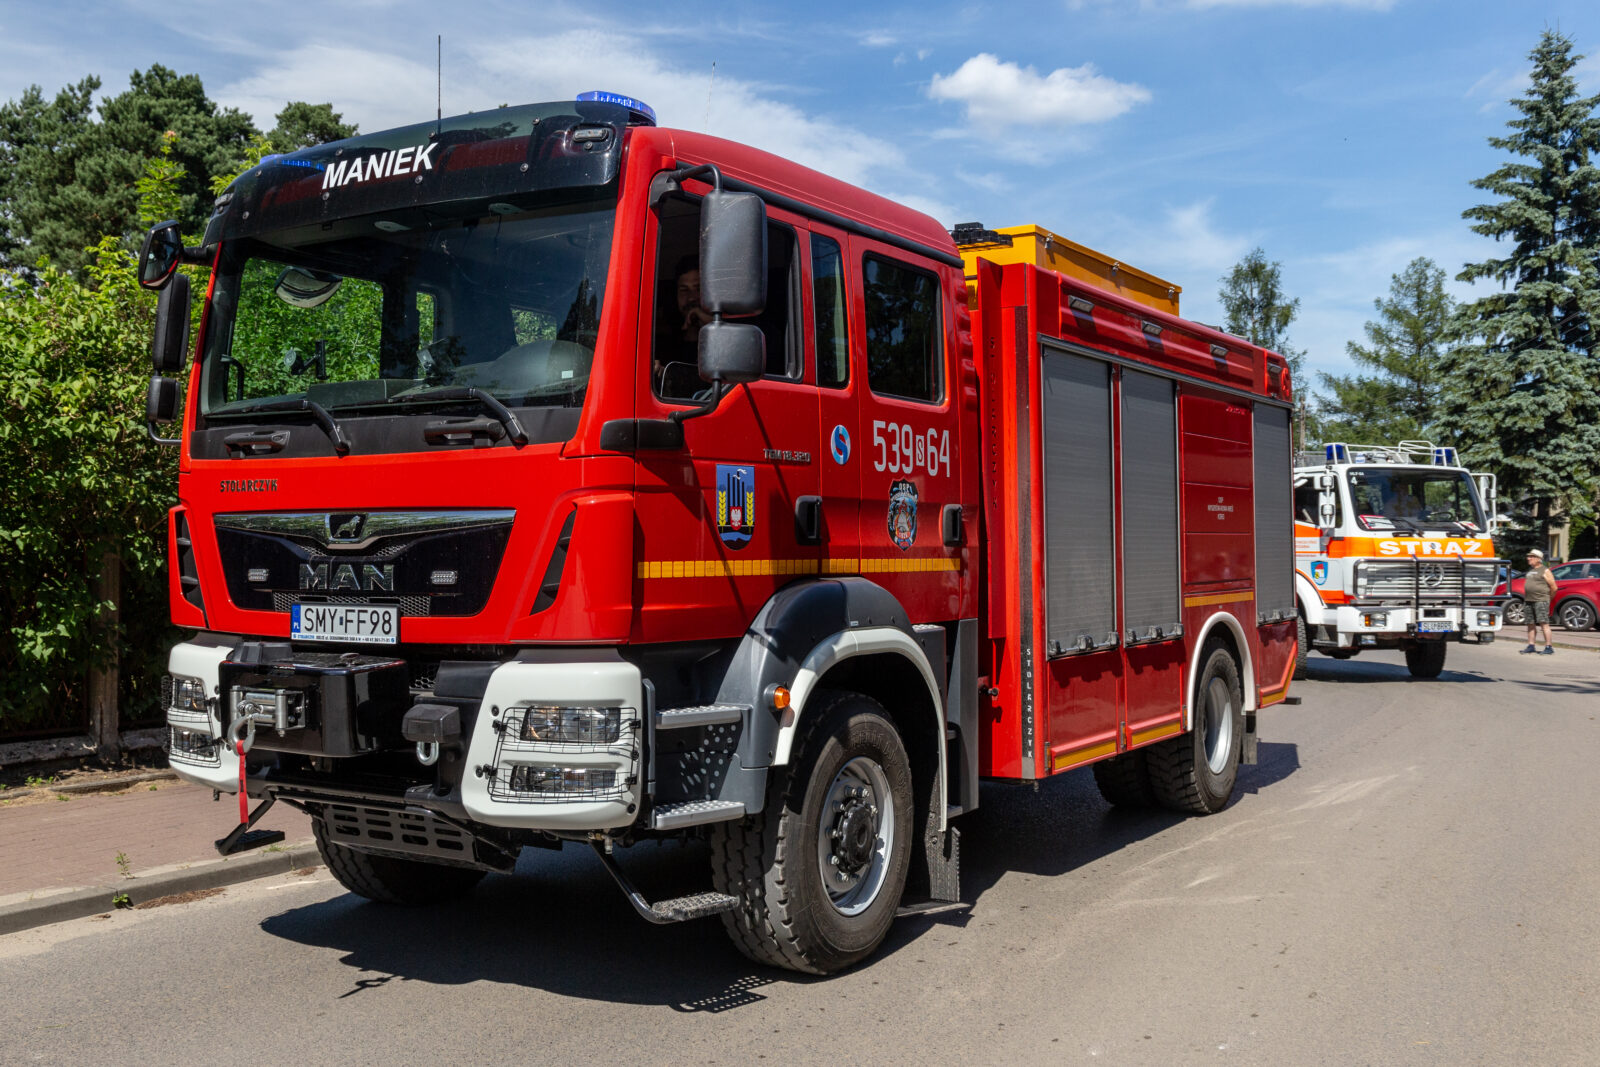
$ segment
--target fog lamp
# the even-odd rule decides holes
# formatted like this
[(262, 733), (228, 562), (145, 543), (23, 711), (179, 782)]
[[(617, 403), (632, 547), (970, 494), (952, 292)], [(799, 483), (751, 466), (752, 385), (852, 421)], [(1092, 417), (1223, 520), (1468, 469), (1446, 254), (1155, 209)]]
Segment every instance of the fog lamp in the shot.
[(1388, 622), (1387, 612), (1363, 613), (1362, 618), (1363, 625), (1369, 627), (1382, 627), (1387, 626)]
[(524, 706), (520, 738), (525, 741), (603, 744), (615, 743), (620, 736), (621, 708), (549, 706)]
[(1491, 627), (1496, 623), (1496, 613), (1489, 611), (1479, 611), (1477, 615), (1478, 626)]
[(518, 765), (511, 770), (510, 789), (521, 792), (560, 794), (567, 795), (615, 791), (617, 781), (616, 768), (566, 767), (551, 765)]

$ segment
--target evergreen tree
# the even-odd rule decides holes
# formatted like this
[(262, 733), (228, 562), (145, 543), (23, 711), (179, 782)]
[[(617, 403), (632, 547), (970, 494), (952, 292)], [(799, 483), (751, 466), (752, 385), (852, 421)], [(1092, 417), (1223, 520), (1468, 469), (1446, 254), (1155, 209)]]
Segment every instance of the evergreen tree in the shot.
[(1430, 259), (1421, 256), (1391, 278), (1390, 296), (1373, 301), (1380, 318), (1365, 323), (1366, 345), (1348, 341), (1347, 353), (1357, 366), (1377, 373), (1346, 376), (1321, 374), (1321, 383), (1332, 395), (1321, 401), (1321, 419), (1324, 435), (1333, 439), (1366, 443), (1391, 443), (1409, 439), (1430, 439), (1434, 433), (1441, 385), (1440, 363), (1455, 313), (1455, 303), (1444, 290), (1444, 272)]
[(1296, 416), (1300, 426), (1301, 446), (1306, 445), (1309, 388), (1303, 377), (1305, 352), (1291, 345), (1287, 331), (1298, 311), (1300, 299), (1286, 300), (1281, 283), (1281, 263), (1268, 260), (1260, 247), (1252, 250), (1222, 278), (1219, 297), (1225, 312), (1224, 330), (1282, 355), (1287, 362), (1296, 399)]
[(355, 136), (358, 132), (357, 125), (343, 123), (341, 114), (333, 111), (331, 103), (313, 104), (297, 101), (288, 104), (276, 117), (276, 127), (266, 136), (272, 151), (285, 154), (322, 144)]
[(1508, 243), (1507, 255), (1467, 265), (1457, 277), (1464, 281), (1493, 280), (1502, 289), (1463, 306), (1459, 328), (1469, 342), (1446, 355), (1440, 426), (1473, 461), (1497, 472), (1502, 501), (1520, 503), (1541, 538), (1570, 512), (1589, 513), (1600, 466), (1600, 377), (1597, 373), (1595, 316), (1600, 313), (1600, 173), (1595, 164), (1600, 145), (1599, 97), (1579, 98), (1571, 70), (1578, 61), (1569, 38), (1548, 29), (1530, 55), (1534, 65), (1528, 90), (1511, 103), (1521, 115), (1509, 121), (1510, 134), (1489, 139), (1492, 146), (1520, 157), (1471, 184), (1498, 199), (1463, 212), (1475, 232)]

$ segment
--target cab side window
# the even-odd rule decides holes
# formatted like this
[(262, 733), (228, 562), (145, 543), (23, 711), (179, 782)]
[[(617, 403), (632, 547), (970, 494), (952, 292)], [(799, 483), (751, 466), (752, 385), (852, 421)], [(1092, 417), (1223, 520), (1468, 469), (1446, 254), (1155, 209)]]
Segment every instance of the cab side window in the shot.
[(936, 403), (942, 399), (944, 376), (940, 297), (937, 277), (932, 273), (870, 253), (863, 257), (863, 277), (868, 384), (875, 394)]
[[(698, 339), (700, 328), (712, 319), (700, 302), (699, 237), (699, 199), (669, 195), (658, 206), (659, 231), (651, 386), (662, 399), (689, 401), (708, 386), (698, 375)], [(798, 324), (791, 310), (799, 305), (800, 275), (795, 232), (788, 226), (768, 220), (768, 270), (766, 307), (760, 314), (736, 320), (759, 326), (765, 338), (767, 377), (798, 380), (803, 369)]]
[(814, 328), (818, 385), (837, 389), (848, 384), (849, 377), (849, 356), (845, 290), (842, 252), (838, 241), (813, 233), (810, 239), (811, 251)]

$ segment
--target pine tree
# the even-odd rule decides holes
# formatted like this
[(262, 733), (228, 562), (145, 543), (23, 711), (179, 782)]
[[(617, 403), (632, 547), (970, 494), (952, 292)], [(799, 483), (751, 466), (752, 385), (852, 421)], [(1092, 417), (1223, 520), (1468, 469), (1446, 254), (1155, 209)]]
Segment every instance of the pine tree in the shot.
[(1291, 345), (1287, 331), (1298, 311), (1300, 299), (1286, 300), (1281, 283), (1281, 263), (1267, 260), (1263, 250), (1257, 246), (1221, 278), (1219, 297), (1225, 312), (1224, 330), (1282, 355), (1287, 362), (1296, 399), (1296, 418), (1299, 422), (1302, 447), (1306, 444), (1309, 389), (1303, 376), (1305, 352)]
[(1488, 139), (1492, 146), (1529, 161), (1511, 161), (1471, 184), (1499, 199), (1464, 211), (1475, 232), (1509, 243), (1508, 255), (1465, 266), (1458, 280), (1500, 282), (1501, 290), (1463, 306), (1458, 326), (1469, 341), (1446, 356), (1441, 426), (1472, 460), (1497, 472), (1502, 501), (1519, 502), (1541, 538), (1569, 513), (1589, 514), (1600, 469), (1600, 376), (1597, 372), (1595, 316), (1600, 315), (1600, 171), (1595, 167), (1600, 148), (1599, 97), (1580, 98), (1571, 70), (1583, 57), (1572, 54), (1572, 40), (1548, 29), (1530, 55), (1534, 66), (1528, 91), (1511, 102), (1521, 115), (1509, 121), (1510, 134)]
[(1391, 278), (1390, 296), (1373, 301), (1380, 318), (1365, 323), (1366, 345), (1348, 341), (1347, 353), (1357, 366), (1376, 374), (1344, 376), (1321, 374), (1321, 383), (1332, 395), (1321, 403), (1323, 434), (1333, 439), (1369, 443), (1392, 443), (1408, 439), (1430, 439), (1434, 433), (1441, 386), (1440, 365), (1455, 312), (1455, 303), (1444, 290), (1444, 272), (1430, 259), (1421, 256)]

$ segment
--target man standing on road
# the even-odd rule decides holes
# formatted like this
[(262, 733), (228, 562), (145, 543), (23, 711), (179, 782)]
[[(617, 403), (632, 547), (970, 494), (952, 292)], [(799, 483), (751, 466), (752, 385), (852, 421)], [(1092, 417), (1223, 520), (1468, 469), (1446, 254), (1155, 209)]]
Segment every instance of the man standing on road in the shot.
[(1529, 567), (1524, 578), (1524, 599), (1526, 607), (1528, 634), (1528, 643), (1522, 651), (1523, 655), (1537, 652), (1535, 641), (1542, 626), (1544, 646), (1541, 654), (1548, 655), (1553, 654), (1550, 625), (1550, 607), (1553, 596), (1559, 586), (1545, 564), (1543, 551), (1534, 548), (1528, 554)]

